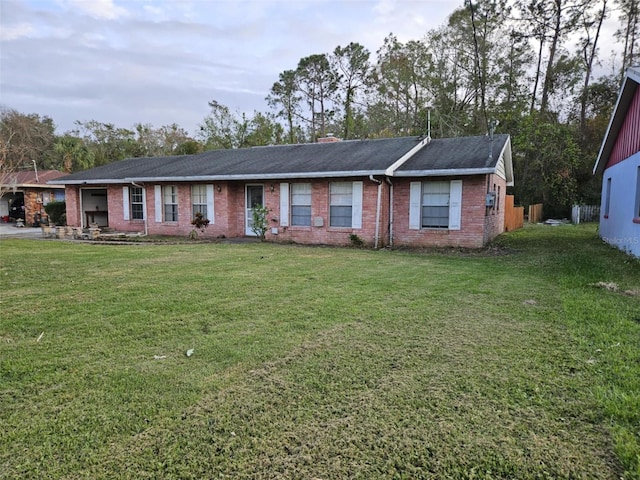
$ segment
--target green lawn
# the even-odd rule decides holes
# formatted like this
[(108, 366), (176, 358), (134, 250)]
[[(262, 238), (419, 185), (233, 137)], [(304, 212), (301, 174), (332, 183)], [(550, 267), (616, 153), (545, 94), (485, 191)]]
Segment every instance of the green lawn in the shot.
[(640, 478), (640, 263), (598, 241), (594, 225), (554, 227), (530, 227), (502, 236), (486, 251), (382, 251), (259, 244), (99, 244), (16, 239), (0, 241), (0, 478), (334, 479), (501, 478)]

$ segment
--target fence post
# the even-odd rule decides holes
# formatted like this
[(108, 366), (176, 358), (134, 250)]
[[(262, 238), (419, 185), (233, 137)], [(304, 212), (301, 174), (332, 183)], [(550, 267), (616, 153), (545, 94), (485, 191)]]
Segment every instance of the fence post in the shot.
[(581, 219), (581, 209), (580, 205), (574, 205), (572, 208), (572, 222), (575, 224), (579, 224)]

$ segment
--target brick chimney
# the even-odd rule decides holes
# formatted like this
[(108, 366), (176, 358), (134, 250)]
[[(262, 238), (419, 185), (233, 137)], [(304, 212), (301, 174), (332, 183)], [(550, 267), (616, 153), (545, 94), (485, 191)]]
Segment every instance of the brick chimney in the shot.
[(329, 133), (326, 137), (319, 138), (317, 139), (317, 143), (327, 143), (340, 142), (341, 140), (333, 135), (334, 134)]

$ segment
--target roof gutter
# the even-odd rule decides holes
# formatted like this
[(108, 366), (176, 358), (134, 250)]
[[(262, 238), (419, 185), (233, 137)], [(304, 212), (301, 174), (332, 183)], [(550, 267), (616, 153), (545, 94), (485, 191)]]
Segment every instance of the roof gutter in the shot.
[(458, 169), (421, 170), (411, 170), (395, 172), (393, 176), (396, 177), (436, 176), (466, 175), (473, 175), (495, 173), (495, 168), (488, 167), (486, 168)]
[(385, 170), (369, 170), (367, 171), (342, 171), (320, 172), (290, 172), (286, 173), (250, 174), (214, 175), (190, 176), (158, 177), (130, 177), (119, 179), (96, 179), (74, 180), (65, 181), (65, 184), (73, 185), (108, 184), (117, 184), (138, 182), (145, 183), (189, 182), (197, 181), (201, 182), (206, 181), (226, 181), (241, 180), (250, 181), (288, 179), (313, 178), (365, 177), (372, 175), (385, 175)]

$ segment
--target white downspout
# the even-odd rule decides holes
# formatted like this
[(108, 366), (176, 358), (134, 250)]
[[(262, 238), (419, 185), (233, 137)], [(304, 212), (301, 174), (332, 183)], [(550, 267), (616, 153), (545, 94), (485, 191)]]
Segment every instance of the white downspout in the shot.
[(386, 176), (386, 180), (390, 186), (389, 203), (389, 246), (393, 248), (393, 241), (394, 237), (393, 228), (394, 218), (393, 214), (394, 206), (394, 186), (390, 178)]
[(378, 191), (376, 213), (375, 233), (374, 242), (374, 249), (378, 249), (379, 237), (379, 229), (381, 209), (382, 182), (382, 181), (375, 179), (373, 175), (370, 175), (369, 178), (371, 181), (378, 184)]
[(146, 199), (146, 190), (144, 186), (144, 185), (137, 184), (133, 181), (130, 183), (134, 186), (142, 189), (144, 197), (143, 197), (145, 208), (143, 213), (144, 215), (144, 234), (141, 236), (147, 236), (148, 234), (147, 220), (148, 214), (147, 216)]

